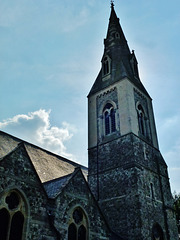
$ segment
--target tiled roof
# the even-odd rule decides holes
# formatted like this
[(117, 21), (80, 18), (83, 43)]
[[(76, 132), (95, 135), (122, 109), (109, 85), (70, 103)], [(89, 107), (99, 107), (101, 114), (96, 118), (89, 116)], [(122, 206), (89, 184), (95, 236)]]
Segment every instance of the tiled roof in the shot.
[(39, 177), (42, 183), (53, 180), (54, 179), (61, 178), (74, 172), (74, 171), (76, 167), (80, 167), (86, 178), (88, 170), (86, 167), (85, 167), (77, 163), (50, 152), (46, 150), (34, 145), (22, 140), (8, 134), (4, 132), (0, 131), (0, 158), (4, 157), (12, 151), (19, 145), (17, 144), (23, 143), (26, 149), (31, 161), (34, 166)]
[(66, 175), (66, 176), (43, 183), (43, 185), (49, 198), (55, 198), (61, 191), (66, 185), (69, 181), (72, 176), (72, 174), (68, 174), (70, 175)]

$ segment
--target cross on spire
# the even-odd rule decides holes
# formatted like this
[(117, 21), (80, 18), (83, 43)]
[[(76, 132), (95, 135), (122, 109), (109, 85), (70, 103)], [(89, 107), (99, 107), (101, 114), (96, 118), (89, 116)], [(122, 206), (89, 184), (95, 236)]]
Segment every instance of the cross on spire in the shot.
[(114, 0), (111, 0), (111, 8), (115, 7), (114, 6)]

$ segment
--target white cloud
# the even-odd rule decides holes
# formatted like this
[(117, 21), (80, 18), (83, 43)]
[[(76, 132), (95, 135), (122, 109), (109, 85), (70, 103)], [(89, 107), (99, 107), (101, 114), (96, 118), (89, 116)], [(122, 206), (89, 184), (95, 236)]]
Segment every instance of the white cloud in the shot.
[(25, 140), (32, 143), (68, 158), (76, 160), (72, 154), (68, 153), (65, 146), (65, 142), (72, 138), (73, 134), (76, 130), (73, 126), (63, 121), (61, 128), (55, 126), (51, 126), (50, 121), (50, 112), (43, 109), (25, 114), (21, 114), (5, 120), (2, 122), (0, 122), (0, 129)]

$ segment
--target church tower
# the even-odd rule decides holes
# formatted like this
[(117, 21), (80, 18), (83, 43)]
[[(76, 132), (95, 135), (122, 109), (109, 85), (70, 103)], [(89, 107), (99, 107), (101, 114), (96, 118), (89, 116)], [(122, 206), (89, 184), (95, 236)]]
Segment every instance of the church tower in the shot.
[(124, 239), (135, 240), (177, 240), (178, 236), (175, 222), (175, 218), (172, 207), (172, 199), (167, 170), (167, 166), (159, 150), (151, 98), (142, 83), (139, 76), (138, 69), (138, 63), (134, 51), (130, 51), (124, 34), (116, 14), (112, 3), (107, 35), (104, 41), (104, 52), (102, 58), (102, 67), (92, 87), (88, 96), (88, 137), (89, 171), (88, 180), (92, 191), (112, 231)]

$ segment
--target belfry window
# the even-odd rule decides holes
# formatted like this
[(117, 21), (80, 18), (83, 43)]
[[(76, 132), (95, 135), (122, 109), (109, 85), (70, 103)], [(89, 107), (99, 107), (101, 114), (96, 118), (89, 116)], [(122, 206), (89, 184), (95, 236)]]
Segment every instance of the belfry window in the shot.
[(71, 222), (68, 228), (68, 240), (88, 240), (87, 227), (87, 221), (84, 213), (80, 207), (79, 207), (74, 210), (72, 215), (71, 218), (70, 222)]
[(110, 118), (109, 111), (105, 111), (105, 115), (104, 113), (105, 117), (105, 131), (106, 135), (110, 134)]
[(116, 125), (115, 110), (112, 104), (108, 103), (105, 106), (103, 111), (104, 115), (104, 121), (105, 131), (105, 135), (108, 135), (116, 131)]
[(115, 116), (115, 111), (113, 107), (110, 112), (111, 126), (111, 132), (115, 132), (116, 131), (116, 127)]
[(144, 110), (141, 104), (140, 103), (137, 107), (138, 120), (139, 128), (140, 133), (144, 136), (147, 136), (146, 124), (145, 119), (145, 115)]
[(5, 240), (22, 240), (23, 238), (23, 231), (25, 220), (24, 216), (25, 214), (25, 208), (24, 203), (22, 199), (19, 194), (15, 191), (11, 191), (10, 193), (5, 194), (5, 195), (2, 199), (2, 203), (1, 201), (2, 207), (0, 204), (0, 239)]
[(106, 56), (103, 60), (103, 75), (106, 75), (110, 73), (110, 63), (108, 57)]

